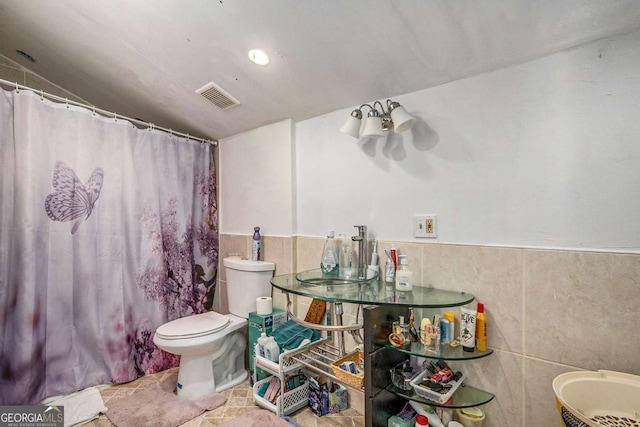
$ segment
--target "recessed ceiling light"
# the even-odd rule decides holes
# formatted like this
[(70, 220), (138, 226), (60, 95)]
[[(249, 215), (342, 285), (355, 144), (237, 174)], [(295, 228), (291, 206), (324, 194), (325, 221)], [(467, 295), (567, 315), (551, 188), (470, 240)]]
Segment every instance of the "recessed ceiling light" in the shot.
[(268, 55), (264, 51), (257, 49), (253, 49), (248, 52), (249, 59), (256, 64), (261, 65), (266, 65), (269, 63), (269, 59)]

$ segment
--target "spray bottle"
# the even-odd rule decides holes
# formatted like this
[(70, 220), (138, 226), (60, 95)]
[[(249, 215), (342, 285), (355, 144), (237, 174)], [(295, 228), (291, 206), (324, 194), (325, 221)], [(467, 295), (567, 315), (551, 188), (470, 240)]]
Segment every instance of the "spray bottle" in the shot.
[(252, 240), (252, 261), (259, 261), (262, 256), (262, 238), (260, 234), (260, 227), (254, 227), (254, 232)]

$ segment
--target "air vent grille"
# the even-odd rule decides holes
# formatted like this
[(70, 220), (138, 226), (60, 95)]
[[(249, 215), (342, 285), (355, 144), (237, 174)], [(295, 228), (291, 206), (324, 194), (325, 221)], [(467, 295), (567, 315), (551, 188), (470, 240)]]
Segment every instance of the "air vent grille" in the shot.
[(225, 110), (241, 104), (235, 98), (230, 95), (224, 90), (214, 83), (211, 82), (195, 91), (199, 94), (222, 110)]

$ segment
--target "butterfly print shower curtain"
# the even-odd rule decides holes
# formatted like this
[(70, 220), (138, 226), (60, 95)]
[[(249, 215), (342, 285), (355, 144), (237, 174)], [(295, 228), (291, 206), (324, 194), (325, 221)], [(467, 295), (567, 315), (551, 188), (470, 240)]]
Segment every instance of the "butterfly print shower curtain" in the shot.
[(145, 374), (177, 366), (179, 359), (156, 348), (152, 340), (156, 328), (169, 320), (211, 309), (217, 276), (218, 245), (215, 171), (210, 146), (156, 130), (139, 129), (121, 118), (106, 118), (83, 108), (54, 103), (28, 90), (0, 92), (0, 405), (31, 404), (51, 396), (69, 393), (94, 385), (127, 382)]

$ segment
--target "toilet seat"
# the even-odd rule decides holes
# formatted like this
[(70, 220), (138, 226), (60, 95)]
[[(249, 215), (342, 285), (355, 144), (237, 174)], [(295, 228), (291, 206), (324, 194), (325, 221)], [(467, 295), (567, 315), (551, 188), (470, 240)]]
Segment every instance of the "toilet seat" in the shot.
[(157, 328), (156, 333), (159, 337), (166, 339), (177, 339), (194, 338), (212, 334), (224, 329), (229, 325), (230, 321), (229, 317), (212, 311), (204, 313), (176, 319), (164, 324)]

